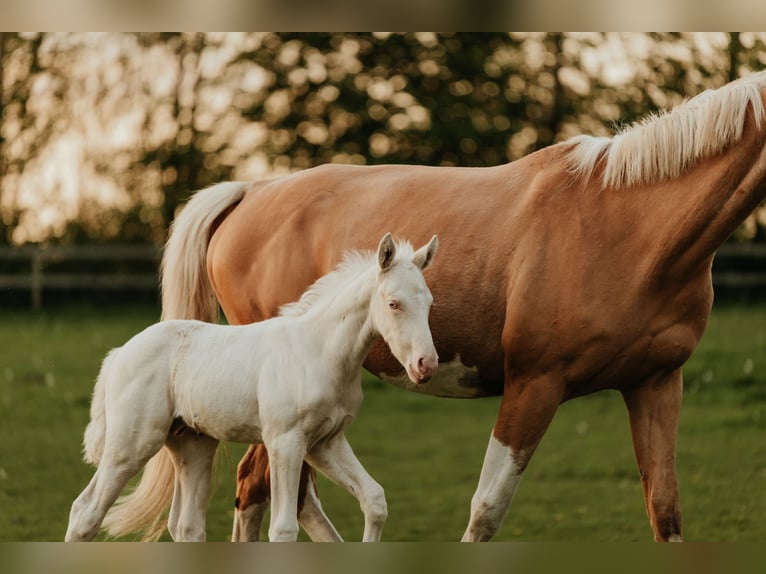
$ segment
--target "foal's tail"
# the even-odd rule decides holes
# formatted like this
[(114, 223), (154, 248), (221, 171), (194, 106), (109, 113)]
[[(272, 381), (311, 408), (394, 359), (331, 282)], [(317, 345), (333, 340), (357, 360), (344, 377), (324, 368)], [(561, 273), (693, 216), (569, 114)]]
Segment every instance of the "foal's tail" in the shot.
[(167, 520), (164, 515), (172, 499), (174, 488), (175, 470), (168, 450), (165, 446), (153, 456), (145, 466), (140, 481), (132, 492), (119, 498), (116, 503), (107, 513), (101, 525), (111, 537), (121, 537), (139, 532), (143, 533), (142, 540), (147, 541), (157, 540), (166, 528)]
[[(146, 465), (141, 479), (136, 488), (129, 494), (120, 498), (107, 514), (102, 525), (111, 537), (119, 537), (142, 531), (144, 540), (155, 540), (160, 536), (166, 525), (163, 515), (172, 498), (174, 482), (174, 469), (168, 450), (163, 447)], [(105, 406), (107, 381), (112, 377), (111, 373), (116, 354), (121, 348), (111, 349), (104, 360), (94, 388), (90, 411), (90, 421), (84, 433), (84, 460), (98, 467), (103, 455), (106, 431), (106, 417)]]
[[(217, 321), (218, 305), (207, 272), (206, 263), (207, 247), (213, 227), (222, 214), (241, 200), (249, 186), (247, 182), (229, 182), (216, 185), (196, 193), (173, 222), (161, 262), (162, 320), (177, 319), (196, 319), (209, 322)], [(119, 537), (143, 531), (143, 540), (157, 540), (167, 525), (165, 513), (171, 501), (174, 489), (175, 471), (169, 450), (164, 446), (146, 463), (140, 480), (132, 492), (119, 498), (103, 520), (102, 526), (110, 536)], [(97, 465), (103, 453), (106, 426), (104, 410), (105, 404), (105, 382), (110, 363), (111, 352), (105, 360), (94, 391), (91, 409), (91, 421), (85, 432), (85, 460)]]
[(106, 430), (105, 401), (105, 388), (106, 382), (109, 378), (109, 372), (118, 348), (114, 348), (108, 353), (103, 362), (94, 388), (90, 409), (90, 420), (85, 430), (83, 444), (83, 457), (85, 461), (97, 467), (103, 453)]
[(224, 182), (197, 192), (183, 209), (172, 225), (169, 238), (166, 244), (161, 264), (162, 320), (177, 319), (195, 319), (214, 323), (218, 316), (218, 305), (207, 272), (206, 260), (208, 244), (213, 227), (221, 215), (240, 201), (251, 184), (247, 182)]

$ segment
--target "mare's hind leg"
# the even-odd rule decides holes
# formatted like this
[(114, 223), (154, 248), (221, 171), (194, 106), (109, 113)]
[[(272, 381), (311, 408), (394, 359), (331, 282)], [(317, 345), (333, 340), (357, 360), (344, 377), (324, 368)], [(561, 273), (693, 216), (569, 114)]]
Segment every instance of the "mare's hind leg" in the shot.
[(563, 387), (555, 381), (547, 379), (532, 379), (524, 382), (506, 383), (498, 417), (487, 448), (477, 488), (471, 502), (471, 513), (469, 523), (461, 541), (489, 541), (501, 526), (526, 467), (555, 413), (563, 395)]
[(682, 393), (682, 377), (680, 368), (670, 376), (649, 380), (637, 387), (622, 393), (629, 413), (634, 449), (643, 488), (647, 512), (656, 541), (682, 541), (681, 518), (675, 464), (676, 440)]
[(341, 432), (315, 445), (307, 455), (306, 460), (315, 468), (332, 480), (347, 490), (358, 499), (365, 518), (365, 526), (363, 536), (363, 541), (368, 542), (380, 541), (383, 526), (387, 517), (387, 505), (383, 489), (369, 474), (354, 454), (344, 434)]
[[(237, 491), (232, 541), (259, 541), (263, 518), (270, 502), (270, 482), (267, 450), (263, 444), (251, 445), (238, 465)], [(322, 509), (316, 487), (316, 477), (312, 469), (304, 462), (301, 471), (298, 504), (298, 521), (311, 539), (316, 542), (342, 541), (342, 539)]]
[(171, 433), (166, 444), (170, 452), (175, 470), (175, 488), (168, 523), (168, 529), (174, 541), (206, 541), (205, 517), (209, 496), (212, 464), (219, 441), (205, 435), (200, 435), (187, 428), (176, 434)]

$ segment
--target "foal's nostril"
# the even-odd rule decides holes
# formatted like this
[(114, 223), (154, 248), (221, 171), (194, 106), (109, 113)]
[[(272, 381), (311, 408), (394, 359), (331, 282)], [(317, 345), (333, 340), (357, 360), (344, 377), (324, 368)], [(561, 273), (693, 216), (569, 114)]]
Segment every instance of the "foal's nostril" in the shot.
[(426, 376), (430, 376), (436, 369), (436, 362), (432, 359), (424, 357), (420, 357), (418, 360), (417, 365), (418, 372), (422, 375)]

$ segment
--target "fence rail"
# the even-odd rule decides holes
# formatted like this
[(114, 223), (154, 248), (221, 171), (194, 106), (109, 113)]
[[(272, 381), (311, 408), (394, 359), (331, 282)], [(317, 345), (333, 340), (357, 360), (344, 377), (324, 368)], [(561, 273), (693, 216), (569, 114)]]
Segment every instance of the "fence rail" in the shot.
[[(158, 290), (158, 266), (161, 256), (160, 250), (154, 246), (142, 245), (106, 245), (102, 246), (43, 247), (0, 247), (0, 292), (9, 290), (29, 291), (32, 308), (39, 310), (42, 306), (44, 292), (50, 290), (116, 290), (149, 291)], [(725, 244), (717, 252), (713, 268), (713, 283), (715, 287), (732, 288), (766, 289), (766, 244)], [(97, 267), (104, 264), (111, 265), (109, 269), (83, 269), (83, 267)]]
[[(158, 289), (158, 265), (161, 255), (160, 250), (151, 245), (106, 245), (102, 246), (45, 247), (0, 247), (0, 262), (5, 268), (10, 263), (21, 267), (8, 272), (0, 271), (0, 290), (29, 290), (32, 308), (38, 311), (42, 306), (42, 299), (44, 290), (122, 290), (149, 291)], [(84, 269), (72, 270), (66, 266), (97, 266), (104, 263), (112, 265), (126, 265), (128, 269), (108, 269), (104, 270)]]
[(766, 288), (766, 244), (755, 243), (741, 244), (727, 243), (720, 247), (716, 253), (713, 266), (713, 287), (752, 288)]

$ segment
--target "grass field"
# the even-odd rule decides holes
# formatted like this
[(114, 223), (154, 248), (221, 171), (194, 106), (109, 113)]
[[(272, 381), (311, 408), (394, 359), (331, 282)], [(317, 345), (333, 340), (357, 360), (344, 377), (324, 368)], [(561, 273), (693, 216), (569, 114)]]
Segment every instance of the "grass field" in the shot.
[[(80, 448), (93, 382), (105, 352), (156, 319), (159, 311), (149, 306), (97, 309), (79, 306), (35, 314), (4, 309), (0, 315), (0, 541), (55, 541), (63, 538), (71, 502), (90, 479), (93, 469), (81, 461)], [(766, 541), (766, 306), (716, 306), (703, 341), (685, 369), (685, 395), (680, 428), (677, 460), (686, 540), (696, 541)], [(414, 395), (369, 378), (365, 379), (365, 403), (347, 435), (360, 459), (386, 490), (389, 508), (384, 541), (450, 541), (459, 539), (467, 522), (469, 505), (499, 403), (497, 399), (449, 400)], [(568, 402), (561, 407), (525, 475), (497, 541), (650, 541), (651, 537), (633, 457), (625, 410), (617, 393), (604, 393)], [(229, 445), (228, 450), (220, 449), (213, 496), (208, 514), (208, 540), (221, 541), (230, 537), (235, 468), (245, 445)], [(322, 479), (319, 486), (325, 510), (347, 540), (360, 539), (363, 519), (354, 498)]]

